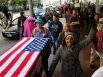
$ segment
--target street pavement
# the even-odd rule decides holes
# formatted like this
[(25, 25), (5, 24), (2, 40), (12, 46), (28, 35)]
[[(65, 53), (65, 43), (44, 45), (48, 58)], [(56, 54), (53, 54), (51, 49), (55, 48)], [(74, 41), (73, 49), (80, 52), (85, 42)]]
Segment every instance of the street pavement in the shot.
[[(20, 16), (20, 13), (19, 12), (15, 12), (14, 14), (13, 12), (13, 19), (14, 19)], [(24, 11), (24, 15), (27, 16), (31, 15), (30, 14), (28, 10), (26, 11)]]
[[(79, 56), (80, 62), (82, 66), (84, 72), (82, 72), (84, 73), (80, 75), (83, 75), (80, 77), (91, 77), (92, 73), (98, 68), (99, 64), (99, 60), (96, 60), (97, 67), (95, 69), (91, 69), (90, 66), (89, 62), (90, 60), (90, 50), (92, 46), (93, 48), (93, 44), (91, 42), (89, 45), (82, 50), (81, 51)], [(2, 37), (2, 29), (0, 26), (0, 53), (4, 53), (7, 49), (11, 48), (18, 40), (13, 40)], [(61, 73), (60, 69), (61, 71), (61, 63), (59, 62), (55, 70), (53, 77), (62, 77)], [(49, 67), (53, 59), (54, 56), (51, 52), (51, 54), (48, 61), (49, 61)], [(14, 13), (13, 15), (13, 19), (19, 16), (19, 13)], [(62, 18), (61, 20), (64, 24), (65, 21), (66, 20)], [(27, 11), (24, 13), (27, 15), (29, 15), (29, 12)], [(84, 31), (84, 32), (81, 33), (84, 33), (85, 31), (85, 30), (81, 30)]]
[(8, 39), (3, 37), (2, 34), (2, 29), (0, 25), (0, 54), (4, 53), (4, 52), (13, 46), (18, 40)]

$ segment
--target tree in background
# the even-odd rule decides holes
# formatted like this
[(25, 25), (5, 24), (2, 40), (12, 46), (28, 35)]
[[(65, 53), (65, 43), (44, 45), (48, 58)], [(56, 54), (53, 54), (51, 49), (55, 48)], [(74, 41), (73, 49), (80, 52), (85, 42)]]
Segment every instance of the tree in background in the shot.
[(18, 5), (23, 6), (24, 9), (26, 9), (27, 4), (27, 0), (7, 0), (9, 5), (15, 6)]

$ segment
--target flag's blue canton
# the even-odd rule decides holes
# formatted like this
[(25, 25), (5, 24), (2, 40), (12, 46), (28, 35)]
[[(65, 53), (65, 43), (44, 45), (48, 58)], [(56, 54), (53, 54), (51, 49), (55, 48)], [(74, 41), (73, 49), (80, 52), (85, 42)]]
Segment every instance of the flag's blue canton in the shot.
[(27, 45), (24, 49), (23, 51), (39, 51), (43, 50), (43, 49), (47, 43), (48, 41), (48, 39), (44, 38), (34, 38), (34, 40)]

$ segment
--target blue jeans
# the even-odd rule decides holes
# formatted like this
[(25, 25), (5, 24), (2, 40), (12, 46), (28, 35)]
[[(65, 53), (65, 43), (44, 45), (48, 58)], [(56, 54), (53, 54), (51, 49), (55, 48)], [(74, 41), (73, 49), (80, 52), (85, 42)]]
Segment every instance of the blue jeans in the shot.
[(54, 55), (57, 49), (57, 41), (58, 37), (53, 37), (53, 53)]

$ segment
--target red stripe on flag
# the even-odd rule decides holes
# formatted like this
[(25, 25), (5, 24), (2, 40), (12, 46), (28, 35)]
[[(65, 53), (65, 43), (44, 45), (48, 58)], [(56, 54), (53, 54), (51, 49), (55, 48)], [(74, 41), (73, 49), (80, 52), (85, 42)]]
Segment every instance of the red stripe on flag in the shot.
[[(36, 58), (32, 65), (27, 71), (27, 72), (24, 77), (27, 77), (25, 76), (29, 77), (31, 74), (33, 70), (34, 68), (35, 70), (36, 63), (40, 57), (41, 53), (39, 53)], [(30, 75), (29, 73), (30, 71)], [(40, 51), (39, 50), (39, 52), (40, 52)], [(31, 69), (32, 69), (32, 70), (31, 71)]]
[(20, 52), (13, 60), (4, 70), (0, 73), (0, 76), (4, 77), (7, 72), (9, 72), (9, 71), (16, 62), (21, 56), (24, 52)]
[[(29, 51), (30, 52), (23, 61), (17, 69), (18, 70), (14, 71), (13, 75), (10, 77), (18, 77), (19, 74), (25, 66), (33, 54), (35, 52)], [(29, 68), (29, 67), (28, 66), (28, 68)], [(27, 68), (27, 70), (28, 70), (28, 69)]]
[(13, 54), (20, 48), (22, 47), (20, 46), (22, 46), (31, 38), (28, 39), (22, 43), (17, 47), (10, 53), (3, 59), (0, 61), (0, 66), (2, 66), (4, 62), (6, 62), (7, 59)]

